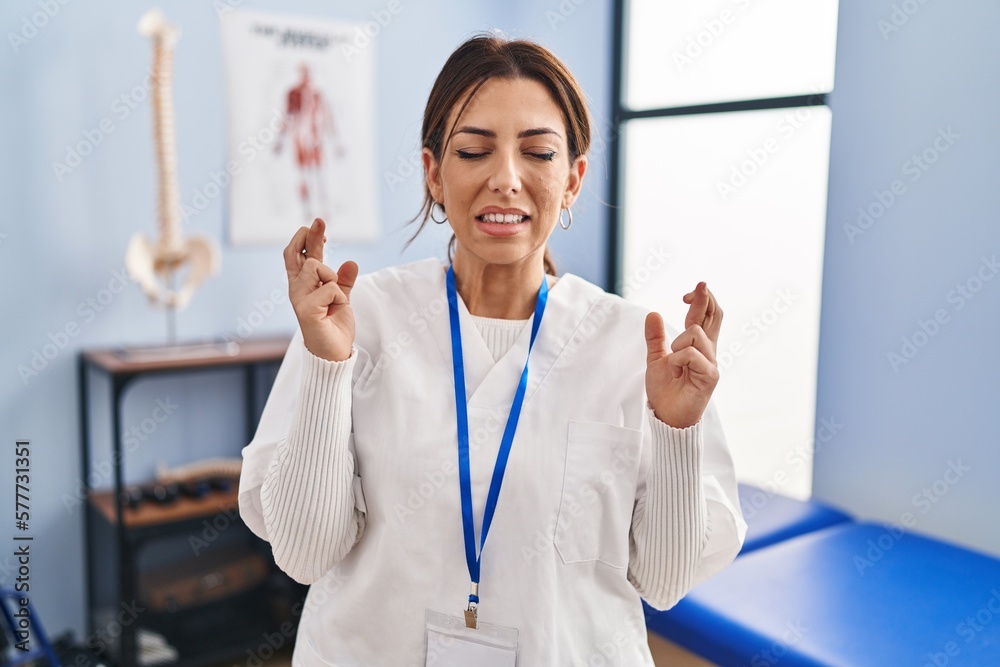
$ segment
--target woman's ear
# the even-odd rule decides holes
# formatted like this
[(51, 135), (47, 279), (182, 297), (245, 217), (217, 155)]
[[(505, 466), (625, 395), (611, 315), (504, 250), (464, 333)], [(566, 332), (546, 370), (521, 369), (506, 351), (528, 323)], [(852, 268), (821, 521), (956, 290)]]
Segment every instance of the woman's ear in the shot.
[(431, 150), (425, 147), (422, 151), (422, 160), (424, 168), (425, 178), (426, 184), (434, 201), (439, 202), (443, 202), (443, 188), (441, 183), (440, 164), (435, 158)]
[(578, 155), (571, 166), (566, 190), (564, 194), (563, 203), (563, 208), (569, 208), (575, 201), (579, 194), (588, 165), (588, 159), (586, 155)]

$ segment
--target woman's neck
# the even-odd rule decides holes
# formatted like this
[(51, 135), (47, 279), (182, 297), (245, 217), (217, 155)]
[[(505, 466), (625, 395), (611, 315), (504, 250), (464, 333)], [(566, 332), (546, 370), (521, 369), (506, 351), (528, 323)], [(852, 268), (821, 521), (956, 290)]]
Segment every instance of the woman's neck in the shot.
[(542, 253), (511, 264), (490, 264), (462, 253), (457, 247), (453, 264), (457, 290), (470, 313), (477, 316), (501, 319), (527, 319), (533, 316), (538, 292), (544, 271), (543, 257)]

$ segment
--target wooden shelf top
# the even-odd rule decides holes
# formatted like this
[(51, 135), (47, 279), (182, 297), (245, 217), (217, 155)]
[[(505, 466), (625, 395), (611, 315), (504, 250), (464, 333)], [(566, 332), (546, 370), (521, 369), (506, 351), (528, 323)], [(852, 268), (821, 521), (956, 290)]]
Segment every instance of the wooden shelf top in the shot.
[(269, 338), (247, 339), (227, 351), (225, 342), (218, 342), (213, 345), (197, 347), (182, 344), (174, 347), (119, 347), (83, 350), (81, 354), (86, 361), (112, 375), (191, 369), (276, 361), (280, 361), (284, 356), (291, 340), (291, 335)]
[[(203, 517), (212, 516), (221, 512), (238, 511), (238, 480), (234, 480), (232, 488), (226, 492), (213, 491), (201, 498), (179, 497), (169, 504), (159, 504), (154, 501), (146, 500), (137, 508), (123, 508), (123, 521), (126, 528), (133, 529)], [(91, 492), (89, 500), (111, 525), (116, 522), (116, 510), (112, 490)]]

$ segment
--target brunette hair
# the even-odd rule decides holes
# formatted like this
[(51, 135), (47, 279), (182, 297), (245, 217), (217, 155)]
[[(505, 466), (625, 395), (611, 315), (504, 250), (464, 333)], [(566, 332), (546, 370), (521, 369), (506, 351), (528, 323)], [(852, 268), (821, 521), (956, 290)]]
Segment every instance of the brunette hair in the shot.
[[(591, 119), (580, 87), (564, 63), (543, 46), (524, 40), (508, 40), (492, 33), (478, 35), (462, 43), (449, 57), (434, 83), (425, 108), (422, 127), (422, 147), (430, 149), (439, 163), (455, 129), (444, 137), (450, 111), (458, 105), (457, 120), (483, 83), (492, 78), (514, 79), (521, 78), (537, 81), (547, 88), (562, 112), (566, 127), (570, 163), (589, 150), (591, 135)], [(411, 223), (420, 220), (417, 230), (407, 242), (407, 247), (423, 229), (435, 202), (425, 181), (423, 205)], [(544, 257), (545, 273), (556, 275), (555, 265), (546, 246)], [(448, 246), (449, 260), (453, 253), (456, 239), (453, 234)]]

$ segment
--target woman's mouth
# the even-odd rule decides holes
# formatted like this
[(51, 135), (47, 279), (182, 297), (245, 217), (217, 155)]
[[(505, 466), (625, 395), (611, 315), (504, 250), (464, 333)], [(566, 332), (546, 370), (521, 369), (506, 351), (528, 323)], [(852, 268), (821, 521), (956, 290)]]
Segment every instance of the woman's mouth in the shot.
[(479, 221), (484, 222), (508, 224), (513, 224), (522, 222), (528, 220), (528, 216), (515, 214), (506, 214), (489, 213), (476, 217)]
[(515, 214), (487, 213), (476, 217), (480, 229), (485, 233), (492, 236), (509, 236), (517, 233), (526, 227), (530, 221), (530, 216)]

